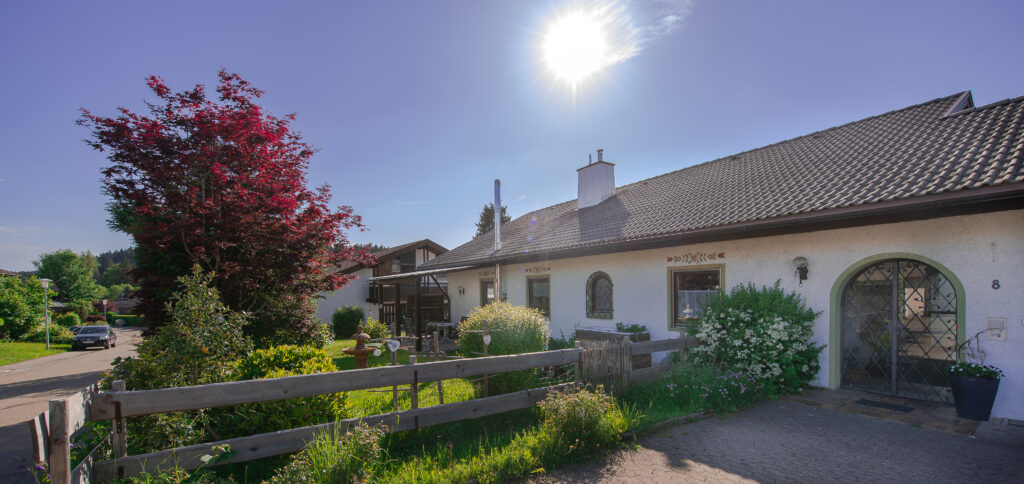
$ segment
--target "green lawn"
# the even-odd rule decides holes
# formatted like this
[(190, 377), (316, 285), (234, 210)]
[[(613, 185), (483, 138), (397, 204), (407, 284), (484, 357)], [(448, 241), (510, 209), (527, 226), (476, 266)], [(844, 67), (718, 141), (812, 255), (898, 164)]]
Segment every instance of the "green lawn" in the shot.
[[(353, 417), (368, 416), (392, 412), (394, 408), (393, 403), (393, 394), (389, 391), (378, 391), (360, 390), (348, 392), (350, 401), (353, 405)], [(472, 383), (463, 379), (444, 380), (442, 385), (444, 390), (445, 404), (473, 399), (476, 391)], [(342, 349), (355, 346), (355, 340), (338, 340), (324, 349), (339, 370), (348, 370), (356, 368), (354, 357), (344, 353)], [(418, 401), (421, 408), (439, 405), (439, 398), (436, 381), (419, 384), (420, 391)], [(381, 356), (375, 357), (371, 355), (368, 361), (370, 367), (388, 366), (391, 362), (390, 351), (383, 345)], [(399, 410), (406, 410), (410, 408), (410, 397), (408, 391), (399, 391)], [(398, 364), (408, 364), (410, 352), (399, 349), (396, 356)], [(390, 386), (378, 390), (391, 390)]]
[(70, 344), (51, 344), (48, 351), (44, 343), (10, 342), (11, 343), (0, 343), (0, 365), (4, 365), (60, 353), (70, 350)]

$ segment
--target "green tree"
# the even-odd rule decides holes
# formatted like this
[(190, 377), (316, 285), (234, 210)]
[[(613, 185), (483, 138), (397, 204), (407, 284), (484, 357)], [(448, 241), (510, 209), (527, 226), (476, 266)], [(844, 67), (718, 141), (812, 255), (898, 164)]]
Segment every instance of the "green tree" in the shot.
[(98, 266), (97, 259), (88, 252), (77, 254), (68, 249), (48, 253), (42, 254), (39, 261), (32, 262), (37, 267), (39, 277), (53, 280), (57, 290), (57, 299), (67, 302), (78, 300), (94, 300), (99, 294), (99, 289), (94, 279)]
[(18, 277), (0, 277), (0, 340), (9, 339), (16, 339), (44, 324), (43, 295), (43, 290), (38, 278), (34, 276), (24, 280)]
[(138, 358), (116, 361), (114, 373), (125, 378), (131, 390), (184, 386), (227, 381), (233, 363), (251, 350), (251, 343), (243, 334), (243, 328), (248, 322), (244, 313), (231, 311), (222, 302), (218, 291), (213, 286), (214, 275), (202, 272), (196, 265), (190, 274), (178, 279), (180, 289), (173, 294), (165, 309), (169, 317), (168, 324), (157, 329), (157, 335), (143, 341), (137, 346)]
[[(494, 203), (487, 203), (483, 208), (478, 222), (476, 223), (477, 231), (475, 236), (480, 236), (494, 229)], [(507, 206), (501, 206), (501, 223), (504, 224), (511, 221), (511, 217), (507, 213)]]

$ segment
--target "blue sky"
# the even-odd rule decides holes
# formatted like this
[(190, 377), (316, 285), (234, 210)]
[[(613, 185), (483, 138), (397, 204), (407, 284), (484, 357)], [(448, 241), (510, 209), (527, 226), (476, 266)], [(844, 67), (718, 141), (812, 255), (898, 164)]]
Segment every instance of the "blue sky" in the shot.
[(221, 65), (267, 91), (263, 104), (276, 114), (298, 113), (294, 127), (320, 150), (311, 161), (309, 184), (331, 183), (335, 204), (352, 205), (371, 230), (350, 234), (353, 241), (392, 245), (428, 237), (450, 248), (470, 240), (481, 206), (491, 199), (493, 178), (502, 178), (504, 197), (513, 216), (576, 197), (576, 171), (598, 147), (616, 164), (617, 185), (969, 89), (978, 105), (1024, 95), (1023, 2), (890, 2), (620, 1), (616, 5), (641, 35), (637, 52), (580, 84), (576, 93), (553, 78), (541, 61), (541, 40), (551, 20), (582, 2), (464, 1), (455, 2), (3, 2), (0, 13), (0, 269), (29, 270), (40, 253), (66, 248), (98, 252), (130, 246), (127, 236), (107, 230), (99, 171), (107, 161), (82, 142), (88, 131), (74, 124), (81, 106), (108, 116), (119, 105), (143, 111), (143, 99), (154, 99), (144, 85), (145, 75), (160, 74), (174, 91), (213, 81)]

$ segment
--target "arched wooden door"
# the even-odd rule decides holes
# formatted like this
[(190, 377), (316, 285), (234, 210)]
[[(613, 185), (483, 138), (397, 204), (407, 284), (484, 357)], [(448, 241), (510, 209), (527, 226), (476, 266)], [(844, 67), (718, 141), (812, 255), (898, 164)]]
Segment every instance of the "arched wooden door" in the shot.
[(957, 342), (957, 295), (954, 286), (938, 269), (919, 261), (896, 259), (876, 263), (862, 270), (850, 280), (843, 292), (842, 307), (842, 386), (909, 398), (945, 402), (952, 402), (946, 368), (955, 361), (955, 349)]

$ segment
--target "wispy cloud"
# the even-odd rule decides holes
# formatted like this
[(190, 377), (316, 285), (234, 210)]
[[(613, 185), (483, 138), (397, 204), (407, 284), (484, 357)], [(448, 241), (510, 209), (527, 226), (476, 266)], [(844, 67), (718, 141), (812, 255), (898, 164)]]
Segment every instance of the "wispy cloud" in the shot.
[(7, 181), (5, 178), (0, 178), (0, 182), (4, 182)]
[(431, 201), (421, 200), (416, 200), (414, 201), (396, 201), (395, 204), (403, 206), (413, 206), (424, 205), (432, 203)]
[(517, 198), (513, 201), (518, 202), (524, 200), (528, 197), (527, 196), (526, 194), (522, 194)]
[(639, 55), (649, 44), (659, 41), (679, 30), (691, 15), (696, 0), (612, 0), (595, 7), (595, 12), (605, 26), (609, 42), (608, 65), (613, 65)]

